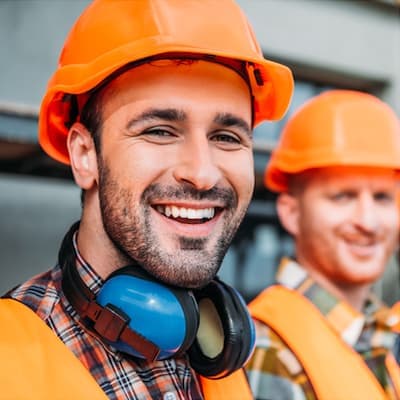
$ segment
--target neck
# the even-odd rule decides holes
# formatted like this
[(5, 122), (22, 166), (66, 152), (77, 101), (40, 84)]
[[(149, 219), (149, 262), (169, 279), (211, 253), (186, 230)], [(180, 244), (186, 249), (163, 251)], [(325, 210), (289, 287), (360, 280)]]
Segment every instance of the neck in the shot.
[(299, 262), (302, 267), (306, 269), (309, 275), (322, 287), (340, 299), (345, 301), (351, 305), (356, 311), (362, 312), (364, 305), (368, 298), (371, 288), (371, 283), (349, 284), (345, 284), (333, 282), (327, 277), (314, 269), (308, 267), (300, 262)]
[(362, 312), (362, 311), (370, 293), (371, 289), (371, 284), (348, 285), (344, 285), (338, 284), (336, 286), (342, 294), (347, 302), (354, 307), (357, 311)]
[(96, 206), (86, 206), (83, 210), (77, 240), (78, 247), (79, 251), (82, 256), (100, 276), (104, 279), (114, 271), (123, 266), (131, 263), (131, 260), (126, 259), (118, 249), (114, 245), (106, 233), (101, 218), (100, 210), (96, 202)]

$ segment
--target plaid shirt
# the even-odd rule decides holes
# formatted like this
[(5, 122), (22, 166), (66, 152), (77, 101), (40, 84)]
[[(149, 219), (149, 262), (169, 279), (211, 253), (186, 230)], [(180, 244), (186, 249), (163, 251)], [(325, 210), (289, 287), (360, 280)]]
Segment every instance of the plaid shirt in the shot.
[[(78, 316), (62, 292), (61, 285), (62, 271), (57, 265), (54, 269), (37, 276), (13, 290), (10, 296), (26, 304), (38, 314), (75, 355), (90, 372), (99, 385), (110, 399), (127, 400), (147, 400), (151, 399), (164, 400), (203, 400), (199, 384), (185, 357), (152, 362), (135, 359), (117, 351), (80, 325)], [(77, 269), (87, 286), (96, 294), (104, 282), (95, 272), (79, 255), (77, 261)]]
[[(347, 303), (338, 299), (320, 286), (295, 262), (284, 258), (277, 272), (277, 283), (298, 291), (315, 305), (325, 317), (328, 324), (337, 332), (348, 345), (352, 347), (361, 355), (384, 389), (388, 399), (394, 400), (399, 399), (394, 392), (393, 386), (384, 362), (386, 354), (394, 348), (398, 335), (392, 332), (391, 328), (398, 322), (398, 317), (391, 313), (389, 309), (371, 294), (361, 315)], [(263, 400), (315, 400), (316, 396), (309, 380), (299, 361), (277, 334), (259, 321), (256, 321), (257, 342), (255, 351), (252, 358), (246, 367), (251, 387), (256, 399)]]

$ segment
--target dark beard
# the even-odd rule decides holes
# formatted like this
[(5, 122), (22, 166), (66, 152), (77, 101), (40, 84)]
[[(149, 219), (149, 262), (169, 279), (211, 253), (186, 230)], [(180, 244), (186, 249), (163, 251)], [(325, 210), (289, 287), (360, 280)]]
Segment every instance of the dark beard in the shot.
[[(210, 281), (217, 273), (231, 241), (239, 226), (244, 216), (246, 209), (235, 215), (238, 203), (236, 193), (230, 188), (216, 188), (206, 191), (199, 191), (188, 185), (162, 187), (158, 184), (149, 185), (141, 195), (140, 203), (135, 206), (132, 199), (132, 194), (128, 189), (120, 187), (117, 181), (112, 179), (108, 166), (100, 163), (99, 193), (101, 210), (104, 229), (110, 239), (125, 259), (137, 261), (146, 271), (165, 283), (188, 288), (202, 287)], [(157, 198), (167, 198), (173, 200), (183, 199), (200, 200), (221, 200), (224, 205), (224, 228), (220, 237), (215, 246), (211, 249), (206, 248), (208, 242), (207, 238), (194, 238), (178, 237), (180, 248), (177, 252), (169, 253), (163, 249), (156, 232), (153, 231), (150, 216), (150, 206), (151, 200)]]

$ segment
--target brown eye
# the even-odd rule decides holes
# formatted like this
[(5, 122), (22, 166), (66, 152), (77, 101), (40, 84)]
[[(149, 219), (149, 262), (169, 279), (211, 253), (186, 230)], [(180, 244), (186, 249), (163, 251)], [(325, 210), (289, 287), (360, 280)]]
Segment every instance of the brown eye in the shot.
[(223, 131), (225, 132), (218, 132), (211, 136), (210, 140), (217, 144), (215, 145), (222, 150), (229, 151), (233, 151), (241, 149), (243, 145), (241, 138), (233, 133), (227, 132)]
[(227, 134), (218, 134), (213, 137), (213, 140), (229, 143), (240, 144), (240, 140), (235, 136)]
[(144, 132), (142, 134), (151, 135), (162, 137), (168, 137), (173, 136), (173, 133), (168, 130), (164, 128), (157, 128), (155, 129), (148, 130)]
[(333, 201), (338, 202), (342, 202), (348, 200), (349, 200), (355, 197), (355, 193), (354, 193), (350, 191), (340, 191), (342, 192), (337, 192), (331, 195), (330, 198)]
[(381, 202), (390, 203), (394, 201), (394, 197), (392, 194), (385, 192), (381, 191), (383, 192), (378, 192), (374, 194), (374, 197), (375, 201)]

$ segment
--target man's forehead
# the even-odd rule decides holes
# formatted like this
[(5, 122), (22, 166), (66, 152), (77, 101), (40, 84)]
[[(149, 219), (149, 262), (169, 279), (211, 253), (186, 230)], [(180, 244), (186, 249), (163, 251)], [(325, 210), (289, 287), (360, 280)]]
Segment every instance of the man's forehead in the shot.
[(337, 166), (331, 166), (320, 168), (316, 168), (305, 173), (311, 176), (319, 176), (323, 178), (342, 179), (349, 179), (353, 176), (363, 176), (367, 177), (382, 176), (387, 176), (396, 177), (396, 170), (390, 168), (375, 166), (369, 166), (347, 165), (339, 165)]
[(156, 59), (127, 69), (116, 75), (109, 83), (117, 84), (121, 81), (123, 82), (140, 77), (163, 75), (168, 75), (173, 76), (193, 72), (197, 72), (206, 75), (217, 75), (220, 79), (232, 82), (232, 75), (236, 76), (248, 86), (248, 82), (242, 77), (244, 76), (234, 69), (222, 64), (210, 61), (194, 59)]
[(242, 127), (250, 132), (252, 121), (251, 96), (246, 82), (237, 74), (233, 70), (212, 62), (198, 61), (176, 65), (176, 60), (158, 60), (154, 62), (141, 65), (126, 71), (107, 84), (97, 95), (101, 100), (103, 110), (106, 114), (111, 110), (121, 106), (131, 104), (135, 109), (135, 114), (144, 113), (146, 118), (155, 117), (161, 117), (163, 113), (168, 119), (184, 120), (186, 116), (196, 111), (192, 108), (203, 107), (211, 110), (216, 122), (221, 121), (227, 123), (229, 115), (236, 125), (240, 118)]
[(353, 166), (333, 166), (309, 169), (291, 176), (289, 180), (289, 185), (293, 193), (300, 193), (310, 187), (321, 187), (337, 188), (345, 186), (357, 185), (361, 182), (379, 183), (383, 184), (398, 185), (399, 181), (399, 172), (393, 169), (381, 167)]

